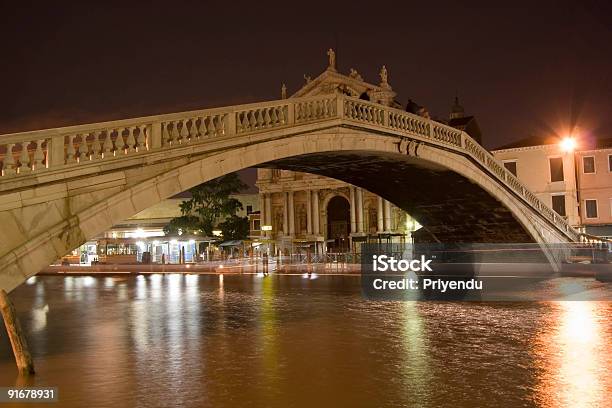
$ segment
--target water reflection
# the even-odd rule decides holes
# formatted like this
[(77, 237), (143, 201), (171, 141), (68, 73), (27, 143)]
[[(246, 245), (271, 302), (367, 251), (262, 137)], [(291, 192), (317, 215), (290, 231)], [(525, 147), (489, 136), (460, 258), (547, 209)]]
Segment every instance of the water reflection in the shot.
[[(154, 275), (109, 278), (77, 277), (38, 277), (33, 284), (23, 285), (11, 294), (27, 334), (39, 372), (30, 385), (59, 386), (63, 407), (82, 407), (104, 394), (104, 404), (114, 408), (140, 406), (230, 407), (256, 406), (293, 407), (504, 407), (508, 406), (577, 407), (604, 407), (611, 390), (612, 349), (612, 302), (504, 303), (418, 302), (365, 301), (361, 296), (359, 278), (354, 276), (300, 275), (291, 276), (221, 275)], [(14, 385), (16, 376), (13, 359), (5, 332), (0, 330), (0, 386)]]
[(579, 302), (563, 301), (552, 304), (553, 313), (548, 319), (550, 324), (541, 334), (536, 344), (536, 355), (543, 357), (539, 359), (542, 371), (537, 398), (543, 406), (552, 407), (557, 406), (580, 407), (602, 407), (609, 403), (612, 390), (612, 356), (610, 352), (610, 314), (601, 314), (606, 306), (604, 302)]

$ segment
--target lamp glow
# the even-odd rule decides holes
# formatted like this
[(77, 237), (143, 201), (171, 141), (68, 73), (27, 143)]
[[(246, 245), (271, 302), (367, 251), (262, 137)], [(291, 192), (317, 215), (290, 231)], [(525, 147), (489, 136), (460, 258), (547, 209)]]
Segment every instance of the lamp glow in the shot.
[(560, 148), (565, 152), (571, 152), (575, 150), (576, 146), (576, 142), (574, 138), (570, 136), (568, 136), (563, 139), (560, 143)]

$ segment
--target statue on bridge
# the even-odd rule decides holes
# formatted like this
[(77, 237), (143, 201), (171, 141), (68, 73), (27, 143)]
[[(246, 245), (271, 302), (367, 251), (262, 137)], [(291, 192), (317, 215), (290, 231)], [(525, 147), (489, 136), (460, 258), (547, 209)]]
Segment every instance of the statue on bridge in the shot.
[(390, 88), (390, 86), (388, 82), (388, 72), (385, 65), (383, 65), (379, 73), (381, 80), (380, 86), (384, 88)]
[(327, 54), (329, 58), (329, 64), (327, 69), (332, 71), (336, 71), (336, 55), (335, 51), (331, 48), (327, 51)]

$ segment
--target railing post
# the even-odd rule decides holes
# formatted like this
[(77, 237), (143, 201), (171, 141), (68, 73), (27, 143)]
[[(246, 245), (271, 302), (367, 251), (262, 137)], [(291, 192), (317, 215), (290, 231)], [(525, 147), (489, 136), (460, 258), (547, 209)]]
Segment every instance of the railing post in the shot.
[(288, 101), (287, 118), (287, 125), (291, 125), (295, 123), (295, 108), (296, 104), (292, 101)]
[(385, 127), (389, 127), (389, 120), (390, 112), (387, 110), (383, 108), (383, 118), (382, 116), (383, 122), (383, 126)]
[(49, 140), (50, 144), (50, 147), (48, 147), (48, 155), (50, 156), (48, 168), (60, 166), (65, 164), (65, 153), (64, 149), (65, 145), (64, 140), (65, 138), (63, 134), (59, 136), (55, 136)]
[(337, 106), (336, 111), (337, 109), (337, 115), (340, 119), (344, 118), (344, 99), (340, 94), (336, 95), (336, 100)]
[(149, 149), (153, 150), (161, 148), (162, 144), (162, 139), (161, 122), (155, 122), (150, 125), (150, 142)]
[(224, 126), (224, 130), (225, 136), (232, 136), (236, 134), (236, 120), (237, 112), (233, 111), (231, 111), (225, 115)]

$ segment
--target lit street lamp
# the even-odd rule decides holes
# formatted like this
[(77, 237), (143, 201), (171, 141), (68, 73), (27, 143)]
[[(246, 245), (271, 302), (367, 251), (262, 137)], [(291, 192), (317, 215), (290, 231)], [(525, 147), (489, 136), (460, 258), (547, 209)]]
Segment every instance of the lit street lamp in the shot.
[(572, 152), (575, 150), (576, 146), (576, 142), (574, 138), (570, 136), (568, 136), (561, 140), (560, 144), (559, 144), (562, 151), (567, 152)]

